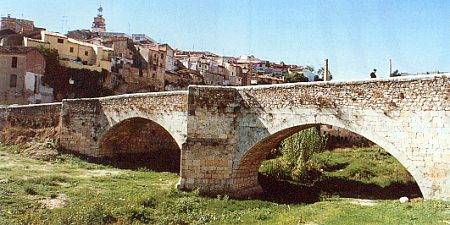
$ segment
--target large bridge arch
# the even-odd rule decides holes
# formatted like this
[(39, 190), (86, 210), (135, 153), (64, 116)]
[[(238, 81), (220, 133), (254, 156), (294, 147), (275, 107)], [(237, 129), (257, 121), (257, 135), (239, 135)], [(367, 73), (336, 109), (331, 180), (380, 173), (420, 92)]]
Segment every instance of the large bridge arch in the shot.
[(280, 142), (294, 134), (302, 130), (320, 125), (329, 125), (350, 131), (362, 136), (378, 145), (390, 154), (400, 162), (416, 181), (422, 193), (428, 191), (426, 185), (426, 179), (420, 171), (420, 168), (414, 165), (414, 161), (409, 160), (406, 154), (391, 143), (371, 130), (367, 129), (363, 129), (357, 124), (348, 124), (345, 126), (341, 123), (337, 123), (335, 116), (330, 116), (322, 115), (311, 121), (299, 119), (295, 121), (278, 126), (271, 129), (265, 135), (261, 135), (259, 140), (252, 140), (255, 142), (248, 145), (252, 146), (240, 154), (236, 154), (233, 160), (233, 170), (232, 174), (233, 180), (234, 196), (240, 197), (258, 194), (263, 191), (258, 181), (258, 170), (260, 166), (272, 149), (277, 148)]

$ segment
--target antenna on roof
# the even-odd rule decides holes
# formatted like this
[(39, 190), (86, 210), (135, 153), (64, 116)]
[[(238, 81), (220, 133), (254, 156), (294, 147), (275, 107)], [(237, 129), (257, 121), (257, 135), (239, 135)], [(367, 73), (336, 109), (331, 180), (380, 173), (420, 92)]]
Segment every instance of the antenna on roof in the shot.
[(67, 23), (67, 16), (63, 15), (65, 16), (62, 16), (61, 23), (61, 33), (64, 34), (66, 33), (67, 25), (68, 21)]
[(99, 4), (98, 12), (98, 16), (102, 16), (103, 10), (103, 8), (100, 0), (98, 0), (98, 6)]

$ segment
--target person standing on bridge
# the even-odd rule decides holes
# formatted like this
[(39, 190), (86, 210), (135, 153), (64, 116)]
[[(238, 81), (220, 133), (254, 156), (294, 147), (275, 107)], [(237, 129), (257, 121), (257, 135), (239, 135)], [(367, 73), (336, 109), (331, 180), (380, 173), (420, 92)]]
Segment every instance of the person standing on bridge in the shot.
[(370, 74), (371, 79), (372, 78), (376, 78), (376, 71), (378, 70), (374, 69)]

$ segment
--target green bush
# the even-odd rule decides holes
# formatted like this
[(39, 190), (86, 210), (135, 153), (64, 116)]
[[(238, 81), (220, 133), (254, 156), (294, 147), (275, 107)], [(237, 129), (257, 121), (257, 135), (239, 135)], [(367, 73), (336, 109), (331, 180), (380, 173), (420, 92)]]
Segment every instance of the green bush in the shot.
[(262, 173), (266, 175), (280, 179), (286, 180), (291, 178), (291, 169), (287, 164), (285, 160), (281, 157), (278, 158), (264, 161), (261, 166), (260, 171)]
[(154, 207), (158, 204), (156, 199), (153, 197), (147, 197), (149, 198), (144, 198), (140, 200), (140, 205), (146, 208), (156, 208)]
[[(311, 174), (306, 174), (308, 167), (308, 162), (310, 159), (312, 154), (324, 151), (327, 143), (327, 136), (321, 135), (317, 128), (310, 128), (301, 131), (287, 138), (281, 142), (279, 149), (282, 155), (279, 160), (275, 160), (270, 163), (266, 164), (266, 169), (270, 171), (269, 175), (275, 175), (280, 178), (285, 179), (287, 176), (296, 181), (302, 180), (306, 177), (310, 176)], [(313, 169), (314, 175), (319, 170)]]
[(28, 186), (24, 187), (25, 194), (26, 193), (29, 195), (36, 195), (38, 194), (36, 190), (32, 187), (31, 186)]
[(129, 215), (129, 220), (135, 222), (137, 221), (148, 224), (149, 223), (153, 222), (152, 215), (152, 213), (148, 210), (144, 208), (134, 208), (130, 210)]

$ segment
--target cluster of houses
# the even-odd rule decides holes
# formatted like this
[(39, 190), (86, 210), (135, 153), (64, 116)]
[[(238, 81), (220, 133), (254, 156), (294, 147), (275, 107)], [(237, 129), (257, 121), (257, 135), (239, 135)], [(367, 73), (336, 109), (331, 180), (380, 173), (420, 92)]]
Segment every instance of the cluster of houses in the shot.
[(38, 49), (51, 49), (57, 51), (59, 64), (68, 68), (103, 72), (108, 75), (102, 84), (114, 94), (176, 90), (185, 89), (190, 84), (205, 85), (230, 85), (234, 86), (264, 84), (276, 84), (285, 82), (285, 74), (300, 74), (312, 81), (316, 75), (310, 69), (295, 65), (286, 65), (282, 63), (274, 63), (251, 56), (232, 57), (220, 56), (210, 52), (186, 51), (174, 49), (168, 44), (162, 44), (143, 34), (134, 34), (130, 35), (123, 33), (107, 32), (105, 19), (102, 14), (103, 9), (100, 7), (94, 19), (91, 29), (74, 30), (64, 34), (48, 31), (43, 28), (35, 27), (33, 21), (15, 18), (9, 16), (1, 18), (0, 37), (0, 105), (42, 103), (55, 101), (52, 88), (45, 85), (43, 79), (46, 69), (46, 60)]
[(204, 77), (205, 84), (210, 85), (239, 86), (244, 85), (273, 84), (285, 83), (285, 75), (300, 74), (306, 77), (309, 81), (313, 81), (316, 75), (309, 67), (303, 67), (295, 65), (287, 65), (283, 63), (276, 63), (259, 59), (251, 55), (249, 56), (244, 55), (239, 57), (231, 57), (221, 56), (208, 52), (180, 51), (175, 51), (175, 59), (179, 61), (182, 66), (190, 70), (197, 71)]

